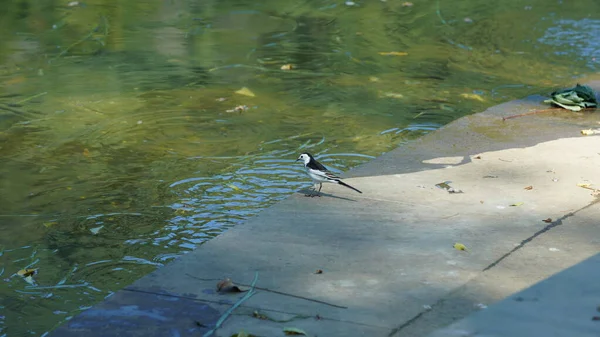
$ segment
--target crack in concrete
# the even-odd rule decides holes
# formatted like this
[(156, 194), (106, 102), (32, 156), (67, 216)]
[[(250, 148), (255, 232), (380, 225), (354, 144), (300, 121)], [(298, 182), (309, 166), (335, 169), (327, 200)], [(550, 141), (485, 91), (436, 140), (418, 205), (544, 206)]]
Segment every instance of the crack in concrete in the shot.
[[(482, 272), (485, 272), (493, 268), (505, 259), (539, 236), (547, 232), (556, 227), (563, 225), (563, 221), (592, 206), (600, 203), (600, 198), (597, 198), (596, 200), (577, 210), (564, 215), (522, 241), (519, 245), (515, 247), (511, 250), (483, 269)], [(388, 335), (388, 337), (392, 337), (415, 322), (427, 313), (432, 311), (437, 307), (445, 302), (448, 296), (454, 293), (452, 290), (445, 298), (442, 298), (432, 305), (431, 308), (420, 312), (402, 324), (392, 330)]]
[(483, 269), (482, 272), (488, 271), (497, 265), (515, 252), (522, 248), (537, 237), (545, 233), (554, 228), (562, 225), (563, 221), (592, 206), (599, 203), (600, 199), (596, 199), (596, 200), (581, 208), (575, 211), (566, 214), (551, 223), (535, 233), (529, 237), (521, 241), (521, 243), (492, 263)]

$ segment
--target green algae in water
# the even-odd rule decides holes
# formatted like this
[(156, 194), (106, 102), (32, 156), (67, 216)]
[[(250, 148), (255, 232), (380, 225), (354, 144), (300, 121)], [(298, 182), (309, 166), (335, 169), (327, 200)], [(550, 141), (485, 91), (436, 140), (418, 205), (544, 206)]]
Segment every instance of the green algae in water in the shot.
[[(0, 241), (3, 278), (0, 287), (0, 334), (41, 334), (140, 277), (310, 183), (294, 161), (300, 151), (318, 153), (329, 168), (338, 173), (429, 132), (457, 118), (515, 98), (569, 85), (575, 76), (598, 70), (582, 37), (593, 33), (594, 22), (585, 18), (586, 28), (576, 25), (599, 5), (591, 0), (572, 5), (533, 0), (526, 9), (519, 0), (499, 4), (482, 1), (424, 1), (407, 8), (399, 2), (364, 2), (350, 8), (330, 1), (194, 2), (137, 1), (126, 2), (91, 0), (68, 6), (69, 1), (8, 1), (0, 14), (0, 177)], [(33, 291), (20, 279), (7, 277), (33, 262), (39, 271), (35, 281), (43, 288)], [(560, 30), (578, 33), (576, 48), (560, 46)], [(245, 86), (256, 95), (247, 97), (233, 93)], [(400, 57), (380, 55), (387, 52), (407, 53)], [(237, 106), (247, 106), (248, 110), (229, 112)], [(281, 70), (281, 66), (292, 63), (292, 70)], [(56, 285), (83, 285), (68, 289)]]

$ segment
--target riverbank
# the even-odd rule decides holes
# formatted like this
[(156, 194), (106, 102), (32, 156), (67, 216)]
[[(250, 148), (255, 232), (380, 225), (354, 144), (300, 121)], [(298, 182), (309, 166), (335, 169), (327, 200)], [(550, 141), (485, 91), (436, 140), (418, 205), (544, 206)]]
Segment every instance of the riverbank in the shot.
[[(349, 172), (347, 182), (363, 191), (360, 195), (340, 186), (324, 186), (322, 198), (306, 198), (301, 191), (164, 267), (143, 278), (56, 329), (50, 336), (177, 336), (202, 335), (212, 328), (226, 311), (243, 297), (244, 293), (216, 293), (217, 281), (227, 277), (241, 284), (249, 285), (257, 274), (256, 294), (241, 304), (216, 332), (214, 336), (229, 336), (241, 330), (260, 336), (281, 336), (285, 326), (301, 329), (311, 336), (424, 336), (596, 254), (600, 249), (600, 228), (594, 220), (600, 216), (600, 208), (590, 190), (577, 185), (591, 183), (591, 188), (600, 187), (598, 180), (600, 137), (580, 135), (580, 130), (599, 127), (598, 114), (560, 111), (503, 120), (507, 116), (545, 108), (539, 96), (496, 106), (482, 113), (462, 118), (414, 142), (401, 147)], [(455, 194), (435, 185), (448, 181)], [(466, 245), (468, 252), (453, 249), (456, 241)], [(600, 80), (588, 83), (598, 92)]]

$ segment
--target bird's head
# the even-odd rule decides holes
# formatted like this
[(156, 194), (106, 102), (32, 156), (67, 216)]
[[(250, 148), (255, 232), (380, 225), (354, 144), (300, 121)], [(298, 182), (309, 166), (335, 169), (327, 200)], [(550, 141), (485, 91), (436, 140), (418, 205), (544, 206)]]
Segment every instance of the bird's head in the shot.
[(302, 153), (297, 159), (296, 161), (302, 161), (305, 165), (308, 164), (313, 157), (310, 153)]

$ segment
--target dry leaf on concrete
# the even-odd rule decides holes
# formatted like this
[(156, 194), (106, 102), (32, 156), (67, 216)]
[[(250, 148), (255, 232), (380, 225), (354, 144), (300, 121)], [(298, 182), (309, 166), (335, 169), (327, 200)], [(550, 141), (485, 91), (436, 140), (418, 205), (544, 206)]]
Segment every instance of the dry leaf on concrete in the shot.
[(245, 287), (241, 287), (237, 285), (234, 284), (231, 279), (227, 278), (222, 280), (217, 283), (217, 292), (226, 293), (234, 293), (245, 292), (249, 290), (249, 288)]
[(285, 335), (308, 335), (302, 330), (297, 328), (289, 327), (285, 327), (287, 328), (283, 328), (283, 333), (284, 331)]
[(465, 245), (461, 243), (456, 243), (452, 246), (456, 249), (460, 251), (468, 251)]
[(252, 316), (259, 319), (264, 320), (270, 319), (269, 318), (269, 317), (257, 311), (254, 311)]

